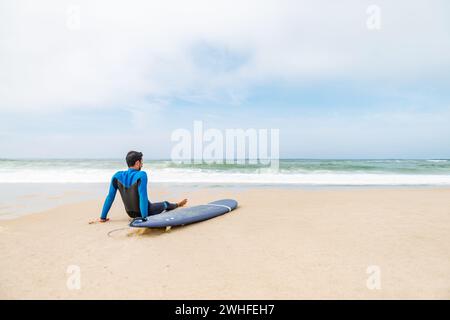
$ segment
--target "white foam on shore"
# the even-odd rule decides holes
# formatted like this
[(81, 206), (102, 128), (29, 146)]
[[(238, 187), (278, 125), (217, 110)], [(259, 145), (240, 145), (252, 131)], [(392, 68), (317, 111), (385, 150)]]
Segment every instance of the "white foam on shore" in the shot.
[[(283, 184), (300, 185), (361, 186), (391, 185), (396, 186), (434, 185), (443, 186), (450, 185), (450, 174), (402, 174), (380, 173), (279, 173), (269, 172), (249, 173), (210, 171), (187, 169), (171, 169), (160, 169), (147, 171), (150, 181), (165, 183), (202, 183), (225, 184), (271, 184), (278, 185)], [(101, 170), (97, 169), (69, 170), (54, 169), (34, 170), (25, 168), (11, 171), (0, 171), (0, 183), (108, 183), (115, 171), (109, 169)]]

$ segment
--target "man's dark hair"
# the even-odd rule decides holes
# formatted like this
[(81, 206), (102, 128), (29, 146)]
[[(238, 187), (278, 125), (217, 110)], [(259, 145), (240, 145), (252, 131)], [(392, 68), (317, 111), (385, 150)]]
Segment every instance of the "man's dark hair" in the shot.
[(131, 151), (127, 153), (126, 160), (128, 167), (130, 167), (134, 166), (136, 162), (142, 160), (143, 154), (140, 152), (135, 151)]

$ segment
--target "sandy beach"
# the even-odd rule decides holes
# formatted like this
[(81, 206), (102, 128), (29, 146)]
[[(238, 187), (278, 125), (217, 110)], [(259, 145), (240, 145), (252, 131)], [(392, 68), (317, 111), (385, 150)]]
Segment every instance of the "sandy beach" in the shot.
[[(110, 214), (111, 221), (103, 224), (87, 224), (91, 220), (97, 218), (103, 202), (103, 198), (64, 205), (43, 212), (26, 215), (15, 219), (0, 221), (0, 299), (7, 299), (235, 299), (386, 299), (401, 298), (450, 299), (450, 189), (339, 189), (249, 188), (242, 191), (207, 188), (186, 192), (192, 206), (222, 198), (232, 197), (239, 201), (239, 207), (236, 211), (211, 220), (187, 226), (174, 228), (167, 232), (160, 229), (132, 229), (126, 226), (129, 220), (120, 201), (116, 201)], [(77, 289), (66, 286), (72, 270), (79, 267), (81, 288)], [(168, 190), (159, 188), (152, 191), (152, 197), (174, 200)], [(378, 287), (367, 286), (373, 270), (378, 270)]]

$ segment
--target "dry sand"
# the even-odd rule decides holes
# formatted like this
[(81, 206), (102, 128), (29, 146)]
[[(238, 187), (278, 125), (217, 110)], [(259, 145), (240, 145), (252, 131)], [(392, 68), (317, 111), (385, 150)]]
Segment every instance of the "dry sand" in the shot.
[[(220, 198), (233, 197), (241, 204), (236, 211), (208, 221), (174, 229), (168, 232), (158, 229), (138, 230), (127, 227), (128, 220), (118, 197), (110, 215), (111, 221), (104, 224), (89, 225), (88, 221), (97, 217), (104, 199), (69, 205), (7, 221), (0, 221), (0, 298), (7, 299), (51, 298), (62, 299), (96, 298), (177, 299), (300, 299), (308, 298), (333, 299), (450, 298), (450, 189), (407, 189), (309, 190), (256, 188), (240, 192), (209, 189), (188, 193), (191, 206)], [(66, 281), (74, 279), (67, 271), (71, 265), (79, 266), (81, 289), (70, 290)], [(373, 285), (379, 280), (380, 289), (368, 289), (367, 284), (368, 278)], [(376, 279), (377, 273), (367, 273), (368, 267), (370, 272), (379, 268), (380, 277)], [(157, 190), (159, 197), (165, 196), (164, 190)]]

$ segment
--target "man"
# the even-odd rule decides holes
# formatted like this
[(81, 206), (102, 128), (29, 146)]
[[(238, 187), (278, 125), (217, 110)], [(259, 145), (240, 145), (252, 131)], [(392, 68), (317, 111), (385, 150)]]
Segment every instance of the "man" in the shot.
[[(150, 215), (155, 215), (167, 210), (172, 210), (176, 208), (184, 206), (187, 202), (187, 198), (177, 203), (171, 203), (166, 201), (157, 203), (152, 203), (148, 200), (147, 191), (147, 173), (141, 170), (143, 166), (143, 153), (135, 151), (131, 151), (126, 155), (126, 160), (128, 167), (128, 171), (119, 171), (112, 177), (108, 195), (105, 201), (99, 222), (104, 222), (108, 221), (107, 215), (111, 207), (118, 189), (121, 193), (127, 212), (132, 217), (137, 217), (139, 216), (145, 219)], [(133, 195), (128, 196), (129, 190), (133, 190), (130, 193), (137, 192), (138, 198), (135, 194), (135, 204), (128, 202), (133, 202)], [(135, 206), (134, 211), (128, 208)]]

